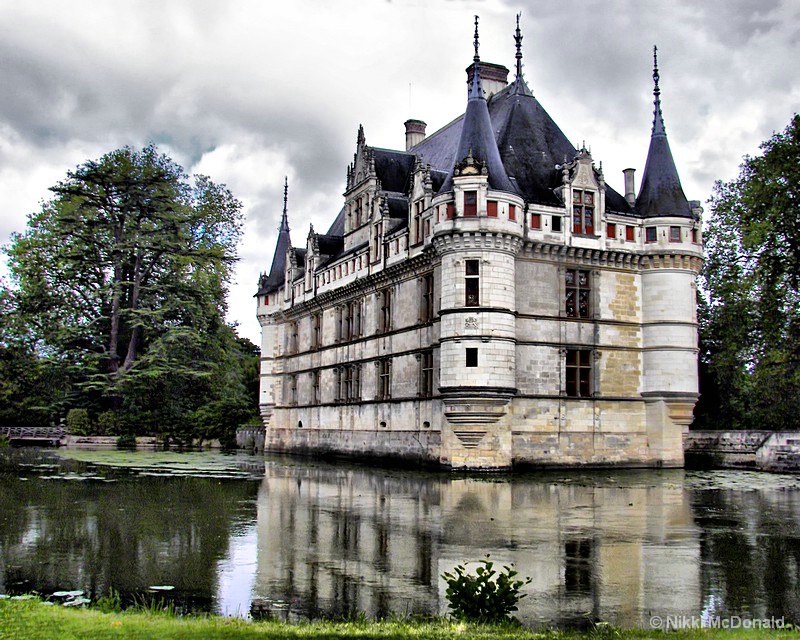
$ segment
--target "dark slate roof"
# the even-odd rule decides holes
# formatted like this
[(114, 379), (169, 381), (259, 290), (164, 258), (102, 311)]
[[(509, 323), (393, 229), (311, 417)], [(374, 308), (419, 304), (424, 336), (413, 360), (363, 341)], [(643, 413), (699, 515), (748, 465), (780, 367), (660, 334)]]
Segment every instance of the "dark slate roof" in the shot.
[(343, 236), (345, 227), (345, 207), (343, 206), (331, 226), (325, 235)]
[(654, 127), (642, 180), (640, 191), (636, 200), (636, 212), (644, 218), (661, 217), (665, 216), (692, 217), (693, 213), (683, 191), (671, 152), (659, 110), (657, 117), (657, 123)]
[(290, 232), (287, 213), (284, 207), (278, 238), (272, 263), (268, 276), (259, 282), (259, 289), (256, 295), (265, 295), (273, 292), (284, 286), (286, 255), (288, 250), (291, 246)]
[[(489, 186), (494, 189), (509, 192), (517, 192), (510, 180), (499, 152), (492, 121), (480, 81), (479, 62), (476, 55), (475, 63), (476, 67), (473, 76), (454, 161), (459, 163), (470, 155), (485, 164), (488, 175)], [(444, 192), (452, 190), (455, 165), (451, 165), (448, 176), (440, 190)]]
[[(506, 171), (517, 190), (528, 202), (557, 206), (563, 204), (553, 191), (561, 185), (561, 173), (554, 166), (573, 159), (577, 151), (530, 91), (523, 79), (518, 79), (493, 96), (488, 103), (488, 110), (498, 149)], [(410, 150), (431, 165), (435, 191), (441, 190), (436, 181), (437, 172), (450, 172), (456, 161), (456, 152), (461, 135), (464, 119), (463, 115), (428, 137)], [(622, 195), (607, 186), (606, 203), (608, 209), (622, 213), (632, 214), (632, 210)]]
[(390, 218), (402, 218), (407, 219), (409, 210), (408, 197), (402, 194), (396, 193), (391, 194), (387, 194), (387, 199), (389, 214)]
[(410, 178), (416, 156), (410, 153), (377, 148), (373, 148), (376, 174), (381, 183), (381, 188), (386, 191), (407, 192), (410, 186)]
[(343, 248), (343, 236), (339, 235), (319, 234), (317, 237), (319, 252), (322, 255), (334, 256), (341, 252)]

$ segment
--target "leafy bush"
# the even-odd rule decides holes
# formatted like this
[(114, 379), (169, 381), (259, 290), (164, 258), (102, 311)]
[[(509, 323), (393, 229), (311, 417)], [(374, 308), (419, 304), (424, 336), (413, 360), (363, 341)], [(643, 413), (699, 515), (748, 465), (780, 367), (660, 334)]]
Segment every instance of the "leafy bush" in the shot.
[(528, 594), (519, 593), (522, 587), (532, 581), (529, 576), (525, 580), (515, 579), (519, 572), (506, 565), (499, 571), (494, 569), (494, 563), (488, 560), (488, 555), (471, 575), (463, 565), (456, 566), (452, 573), (444, 572), (441, 577), (447, 582), (446, 597), (454, 618), (466, 621), (484, 623), (497, 623), (511, 620), (511, 613), (517, 610), (519, 601)]
[(92, 424), (87, 410), (82, 408), (73, 408), (68, 411), (66, 418), (66, 424), (69, 432), (74, 435), (89, 435), (92, 428)]

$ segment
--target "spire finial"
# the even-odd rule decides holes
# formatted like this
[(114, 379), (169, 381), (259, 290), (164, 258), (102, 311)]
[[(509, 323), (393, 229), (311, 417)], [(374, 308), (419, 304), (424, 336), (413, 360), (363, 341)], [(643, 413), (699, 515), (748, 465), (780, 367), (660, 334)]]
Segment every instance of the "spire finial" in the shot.
[(478, 26), (479, 16), (475, 14), (474, 19), (475, 28), (474, 37), (474, 61), (476, 65), (480, 62), (479, 53), (479, 37)]
[(660, 77), (658, 67), (657, 46), (654, 45), (653, 50), (653, 56), (654, 106), (654, 116), (652, 132), (653, 135), (660, 134), (664, 134), (665, 130), (661, 108), (659, 83)]
[(516, 15), (516, 30), (514, 38), (516, 43), (516, 52), (515, 56), (516, 60), (516, 76), (517, 80), (521, 80), (522, 76), (522, 56), (521, 49), (523, 36), (522, 36), (520, 28), (520, 22), (521, 12)]
[(288, 230), (288, 176), (285, 176), (284, 189), (284, 199), (283, 210), (280, 229), (287, 228)]

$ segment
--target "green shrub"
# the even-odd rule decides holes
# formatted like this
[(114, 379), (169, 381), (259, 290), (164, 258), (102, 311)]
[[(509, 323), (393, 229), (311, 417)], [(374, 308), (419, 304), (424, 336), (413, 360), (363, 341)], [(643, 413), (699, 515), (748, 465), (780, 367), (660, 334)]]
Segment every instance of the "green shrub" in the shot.
[(99, 414), (97, 420), (97, 427), (96, 429), (97, 435), (118, 435), (120, 432), (120, 427), (118, 415), (113, 411), (106, 411)]
[(447, 582), (446, 596), (453, 617), (459, 620), (482, 623), (498, 623), (512, 620), (511, 613), (517, 610), (519, 601), (528, 594), (519, 593), (522, 587), (531, 582), (530, 576), (524, 580), (514, 579), (519, 574), (509, 566), (504, 566), (501, 571), (494, 570), (494, 562), (489, 561), (487, 556), (476, 569), (474, 574), (470, 574), (463, 565), (456, 566), (452, 573), (444, 572), (441, 577)]
[(135, 449), (137, 445), (136, 441), (136, 437), (132, 434), (123, 434), (118, 437), (116, 443), (117, 448), (127, 449), (131, 448)]
[(4, 434), (0, 434), (0, 449), (10, 447), (10, 439)]
[(89, 435), (92, 427), (92, 424), (87, 410), (82, 408), (73, 408), (68, 411), (66, 418), (66, 425), (69, 432), (75, 435)]

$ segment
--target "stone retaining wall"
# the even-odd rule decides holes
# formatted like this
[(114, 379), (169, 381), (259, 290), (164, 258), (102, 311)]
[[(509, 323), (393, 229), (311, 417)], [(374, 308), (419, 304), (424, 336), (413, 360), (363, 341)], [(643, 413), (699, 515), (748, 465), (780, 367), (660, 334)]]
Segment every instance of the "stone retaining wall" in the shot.
[(691, 468), (733, 468), (775, 472), (800, 472), (800, 432), (744, 431), (690, 431), (685, 435), (684, 446), (686, 465)]

